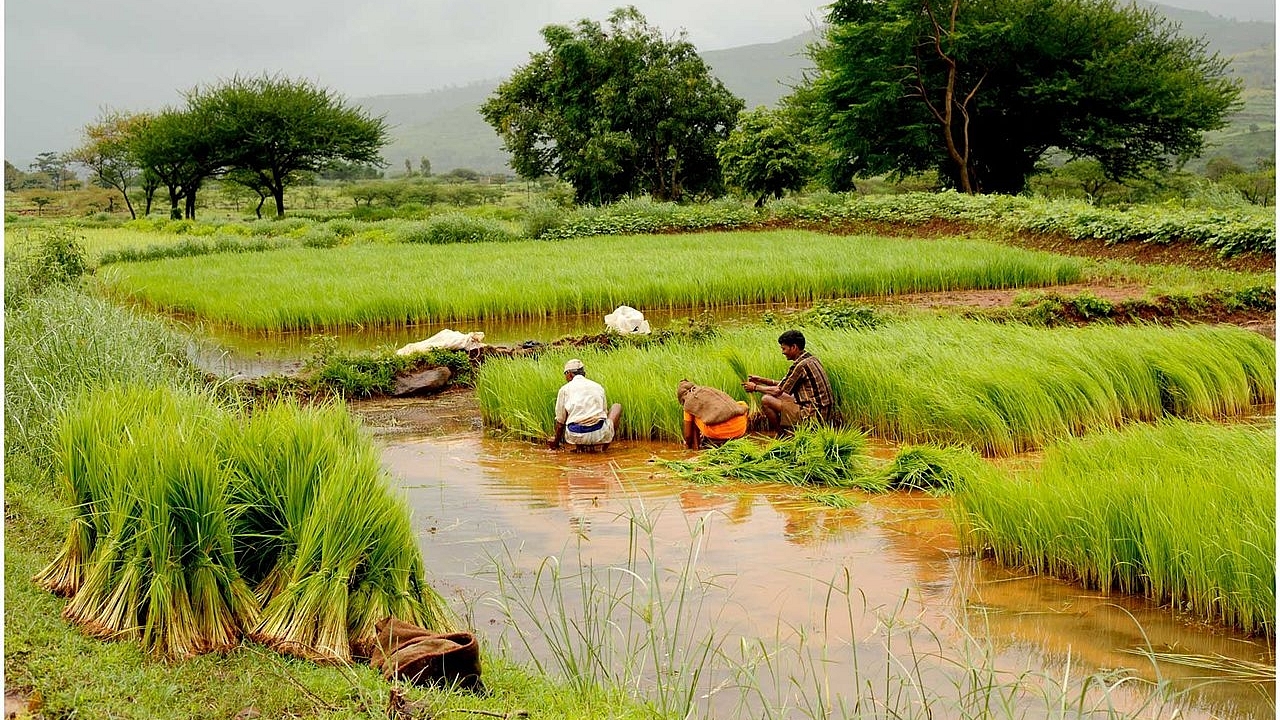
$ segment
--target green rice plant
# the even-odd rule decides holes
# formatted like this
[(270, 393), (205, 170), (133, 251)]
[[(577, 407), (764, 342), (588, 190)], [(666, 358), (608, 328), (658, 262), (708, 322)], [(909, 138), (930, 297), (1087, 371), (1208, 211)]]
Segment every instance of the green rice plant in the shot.
[(736, 480), (742, 482), (776, 482), (802, 486), (875, 487), (875, 483), (869, 483), (868, 460), (865, 451), (865, 437), (861, 432), (820, 426), (798, 427), (790, 436), (760, 444), (749, 438), (734, 439), (700, 453), (693, 461), (664, 461), (664, 465), (680, 477), (702, 483)]
[[(85, 398), (67, 414), (62, 430), (63, 470), (78, 513), (63, 553), (36, 579), (47, 586), (73, 592), (63, 615), (91, 635), (112, 639), (139, 640), (148, 651), (166, 658), (183, 658), (206, 652), (227, 650), (239, 641), (240, 634), (257, 620), (258, 605), (236, 570), (227, 520), (225, 469), (209, 439), (228, 433), (231, 419), (206, 397), (143, 386), (109, 386)], [(53, 587), (56, 577), (82, 575), (79, 587)]]
[(949, 494), (982, 466), (982, 460), (969, 449), (960, 447), (939, 447), (927, 445), (901, 447), (892, 461), (879, 471), (877, 478), (888, 490), (911, 489), (943, 494)]
[[(826, 366), (841, 414), (851, 426), (897, 442), (967, 446), (989, 457), (1039, 448), (1056, 439), (1167, 416), (1208, 418), (1238, 415), (1275, 401), (1275, 343), (1259, 335), (1239, 328), (1204, 326), (1169, 328), (1141, 325), (1049, 329), (949, 318), (921, 318), (860, 330), (807, 330), (809, 346)], [(759, 376), (782, 377), (787, 363), (776, 349), (776, 329), (746, 328), (727, 331), (702, 344), (667, 344), (654, 348), (619, 348), (606, 352), (576, 349), (591, 378), (603, 384), (610, 401), (623, 404), (619, 438), (679, 440), (682, 412), (673, 394), (679, 380), (685, 378), (741, 396), (741, 368), (752, 368)], [(488, 427), (532, 438), (548, 438), (553, 430), (551, 412), (562, 378), (559, 369), (570, 354), (557, 348), (536, 360), (492, 358), (479, 369), (476, 384), (482, 418)], [(724, 360), (733, 352), (742, 356), (737, 370)]]
[(1041, 468), (1021, 473), (976, 473), (957, 490), (954, 509), (966, 548), (990, 554), (1003, 563), (1080, 581), (1090, 587), (1144, 595), (1208, 621), (1222, 622), (1252, 633), (1271, 635), (1275, 627), (1275, 428), (1166, 421), (1064, 441), (1049, 448)]
[(193, 388), (200, 378), (197, 369), (185, 358), (185, 338), (163, 324), (65, 286), (57, 286), (23, 303), (20, 308), (8, 310), (5, 317), (5, 448), (21, 447), (30, 452), (42, 463), (52, 467), (56, 453), (57, 417), (81, 392), (103, 383), (144, 381)]
[(529, 241), (441, 245), (357, 244), (326, 250), (295, 248), (256, 254), (251, 263), (230, 254), (111, 265), (98, 272), (103, 288), (114, 297), (141, 302), (160, 310), (196, 315), (209, 320), (257, 330), (320, 330), (361, 325), (395, 325), (495, 318), (537, 317), (563, 313), (608, 313), (622, 303), (641, 308), (699, 308), (768, 302), (811, 302), (815, 299), (883, 295), (930, 290), (1044, 286), (1078, 280), (1084, 261), (970, 240), (915, 241), (872, 237), (837, 237), (800, 230), (649, 237), (600, 237), (565, 243)]
[(389, 615), (428, 627), (442, 628), (448, 619), (441, 599), (425, 582), (423, 565), (403, 498), (393, 495), (376, 451), (341, 404), (306, 410), (293, 403), (281, 403), (258, 411), (230, 450), (235, 477), (232, 496), (238, 509), (235, 534), (240, 555), (251, 557), (246, 572), (263, 604), (262, 620), (253, 631), (253, 638), (288, 653), (326, 662), (349, 662), (352, 646), (362, 655), (372, 650), (375, 622)]

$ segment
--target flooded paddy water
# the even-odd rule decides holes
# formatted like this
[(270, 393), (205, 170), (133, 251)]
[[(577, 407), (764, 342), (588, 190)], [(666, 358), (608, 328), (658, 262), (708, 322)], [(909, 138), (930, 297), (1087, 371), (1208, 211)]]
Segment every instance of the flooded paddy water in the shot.
[[(642, 697), (670, 697), (693, 670), (706, 670), (696, 681), (699, 715), (773, 717), (839, 716), (861, 698), (864, 714), (955, 717), (964, 692), (1004, 702), (982, 685), (1020, 682), (1031, 693), (1095, 675), (1115, 692), (1056, 713), (1040, 698), (1015, 713), (1030, 717), (1080, 715), (1114, 701), (1131, 710), (1149, 701), (1154, 683), (1164, 683), (1179, 695), (1174, 704), (1145, 707), (1147, 717), (1266, 718), (1275, 717), (1275, 642), (1207, 626), (1135, 597), (1101, 594), (1068, 582), (1022, 574), (961, 553), (948, 512), (951, 500), (920, 494), (850, 495), (853, 507), (839, 509), (820, 504), (794, 487), (747, 485), (694, 486), (665, 473), (659, 461), (691, 456), (677, 445), (620, 441), (606, 453), (578, 454), (484, 436), (473, 392), (456, 391), (430, 398), (353, 403), (353, 409), (376, 431), (385, 464), (411, 503), (430, 582), (491, 646), (506, 646), (515, 659), (536, 659), (557, 673), (552, 645), (565, 649), (568, 633), (592, 637), (597, 676), (634, 688)], [(307, 333), (261, 337), (207, 328), (201, 363), (214, 372), (252, 376), (295, 369), (307, 354)], [(492, 344), (512, 344), (601, 331), (599, 315), (450, 326), (461, 331), (483, 329)], [(346, 332), (338, 340), (344, 350), (384, 349), (423, 339), (445, 326)], [(771, 306), (719, 310), (711, 318), (725, 325), (756, 319)], [(684, 310), (647, 314), (655, 328), (692, 315)], [(882, 444), (871, 449), (881, 460), (891, 458), (895, 448)]]
[[(353, 407), (378, 433), (385, 465), (408, 495), (431, 582), (490, 644), (506, 644), (517, 658), (535, 656), (548, 664), (551, 652), (536, 628), (559, 614), (606, 637), (604, 659), (617, 679), (654, 692), (666, 683), (664, 663), (684, 669), (705, 642), (715, 645), (719, 656), (698, 684), (699, 707), (719, 717), (766, 716), (763, 707), (786, 708), (777, 715), (807, 717), (870, 698), (877, 712), (928, 705), (940, 718), (956, 714), (944, 700), (976, 676), (1037, 687), (1110, 670), (1109, 683), (1129, 676), (1111, 700), (1140, 705), (1151, 682), (1166, 681), (1183, 694), (1175, 709), (1189, 717), (1265, 718), (1275, 716), (1274, 643), (1199, 624), (1134, 597), (1106, 595), (1049, 578), (1029, 577), (960, 553), (948, 512), (949, 500), (921, 494), (853, 495), (854, 507), (839, 510), (804, 498), (805, 491), (787, 486), (736, 485), (694, 486), (664, 473), (658, 460), (690, 456), (673, 444), (620, 442), (604, 453), (553, 452), (534, 444), (484, 437), (471, 393), (456, 392), (428, 399), (358, 403)], [(611, 592), (629, 603), (608, 604), (606, 623), (589, 608)], [(646, 644), (641, 638), (662, 622), (673, 637)], [(498, 582), (527, 601), (502, 608)], [(558, 571), (563, 594), (554, 599), (547, 582)], [(1267, 680), (1244, 679), (1240, 667), (1272, 676)], [(903, 690), (902, 681), (916, 677), (925, 689)], [(649, 624), (635, 620), (634, 605), (645, 606)], [(872, 453), (886, 459), (894, 449), (881, 444)], [(1048, 714), (1040, 700), (1027, 716)], [(647, 594), (660, 584), (666, 601)], [(1171, 705), (1147, 716), (1169, 716)]]

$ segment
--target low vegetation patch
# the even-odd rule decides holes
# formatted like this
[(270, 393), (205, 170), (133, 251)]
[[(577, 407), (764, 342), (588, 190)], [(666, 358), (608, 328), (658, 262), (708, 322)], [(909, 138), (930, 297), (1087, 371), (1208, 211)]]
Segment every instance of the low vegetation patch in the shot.
[(964, 484), (955, 497), (955, 511), (966, 547), (990, 555), (1003, 563), (1082, 582), (1089, 587), (1143, 595), (1207, 621), (1223, 622), (1249, 632), (1271, 636), (1275, 631), (1275, 527), (1276, 437), (1274, 428), (1166, 421), (1065, 441), (1049, 449), (1040, 468), (1020, 473), (988, 472)]
[(1219, 289), (1202, 292), (1128, 299), (1114, 302), (1086, 292), (1073, 295), (1063, 295), (1051, 292), (1029, 294), (1015, 299), (1012, 307), (966, 313), (971, 316), (1053, 327), (1101, 321), (1129, 322), (1217, 320), (1238, 313), (1275, 313), (1275, 288), (1268, 286), (1254, 286), (1241, 289)]

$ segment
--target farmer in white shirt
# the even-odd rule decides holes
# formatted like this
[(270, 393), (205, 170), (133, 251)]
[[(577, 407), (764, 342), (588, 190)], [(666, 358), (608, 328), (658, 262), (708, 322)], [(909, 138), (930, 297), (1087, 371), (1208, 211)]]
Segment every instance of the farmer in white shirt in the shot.
[(562, 442), (577, 446), (590, 445), (607, 445), (612, 442), (622, 409), (618, 402), (608, 407), (604, 388), (600, 384), (588, 379), (583, 363), (578, 359), (571, 359), (564, 366), (565, 383), (558, 392), (555, 410), (555, 436), (547, 445), (554, 450), (559, 449)]

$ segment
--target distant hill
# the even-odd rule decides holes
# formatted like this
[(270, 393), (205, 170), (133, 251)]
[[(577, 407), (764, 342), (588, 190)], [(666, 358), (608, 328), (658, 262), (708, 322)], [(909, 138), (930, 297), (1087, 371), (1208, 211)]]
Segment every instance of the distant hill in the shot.
[[(424, 93), (357, 98), (353, 101), (373, 114), (385, 116), (391, 128), (392, 141), (383, 152), (392, 175), (402, 170), (406, 158), (416, 168), (421, 157), (429, 158), (433, 172), (442, 173), (459, 166), (483, 172), (510, 172), (507, 156), (495, 131), (479, 116), (478, 107), (495, 90), (500, 81), (493, 79)], [(1207, 38), (1210, 50), (1232, 58), (1234, 74), (1246, 83), (1245, 108), (1232, 119), (1232, 126), (1212, 135), (1206, 157), (1222, 154), (1250, 166), (1255, 158), (1275, 156), (1275, 23), (1265, 22), (1241, 22), (1201, 12), (1136, 1), (1140, 5), (1155, 7), (1181, 26), (1182, 34)], [(777, 42), (710, 51), (702, 54), (715, 75), (750, 108), (760, 105), (772, 106), (798, 83), (811, 65), (804, 49), (818, 38), (814, 30)]]

